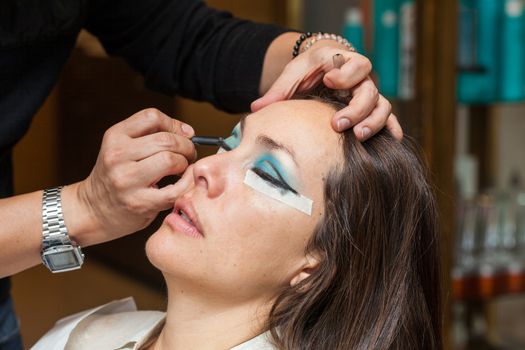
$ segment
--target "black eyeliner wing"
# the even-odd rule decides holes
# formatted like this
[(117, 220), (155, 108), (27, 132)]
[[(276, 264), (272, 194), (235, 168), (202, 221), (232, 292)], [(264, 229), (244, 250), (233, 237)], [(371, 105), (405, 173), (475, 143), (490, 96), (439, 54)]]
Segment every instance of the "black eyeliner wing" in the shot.
[[(257, 174), (264, 178), (269, 178), (269, 181), (295, 194), (298, 194), (297, 191), (292, 188), (282, 177), (278, 171), (271, 162), (266, 162), (270, 165), (277, 175), (279, 179), (276, 179), (268, 174), (262, 171), (259, 171), (265, 175), (266, 176), (261, 176), (259, 173)], [(255, 169), (258, 170), (260, 169)]]

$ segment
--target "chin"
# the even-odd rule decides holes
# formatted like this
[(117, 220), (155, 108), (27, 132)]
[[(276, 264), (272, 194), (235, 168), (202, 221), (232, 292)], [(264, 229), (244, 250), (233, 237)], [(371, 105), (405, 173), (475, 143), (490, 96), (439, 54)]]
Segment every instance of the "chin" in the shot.
[[(198, 248), (188, 244), (188, 240), (182, 239), (177, 235), (173, 235), (169, 228), (161, 226), (154, 234), (150, 236), (146, 243), (145, 248), (146, 255), (151, 264), (165, 275), (176, 276), (183, 278), (189, 278), (189, 275), (198, 274), (199, 270), (199, 266), (195, 266), (194, 262), (195, 256), (194, 250)], [(192, 279), (197, 276), (191, 276)]]
[(156, 244), (156, 237), (157, 232), (148, 238), (148, 239), (146, 243), (145, 248), (146, 255), (151, 264), (159, 270), (159, 266), (157, 266), (156, 261), (156, 251), (157, 253)]
[(158, 269), (162, 271), (169, 267), (167, 265), (170, 261), (174, 251), (173, 242), (170, 242), (168, 234), (161, 228), (148, 238), (146, 243), (145, 248), (146, 255), (151, 264)]

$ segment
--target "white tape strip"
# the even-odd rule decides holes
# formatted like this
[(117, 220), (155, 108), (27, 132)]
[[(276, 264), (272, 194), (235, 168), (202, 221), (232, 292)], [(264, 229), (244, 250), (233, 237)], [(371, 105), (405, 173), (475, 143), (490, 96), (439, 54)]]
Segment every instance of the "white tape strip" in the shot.
[(248, 170), (245, 176), (244, 183), (255, 190), (272, 198), (290, 206), (308, 215), (311, 215), (313, 202), (312, 200), (306, 197), (288, 191), (283, 194), (281, 190), (271, 185), (257, 175), (257, 174), (250, 170)]

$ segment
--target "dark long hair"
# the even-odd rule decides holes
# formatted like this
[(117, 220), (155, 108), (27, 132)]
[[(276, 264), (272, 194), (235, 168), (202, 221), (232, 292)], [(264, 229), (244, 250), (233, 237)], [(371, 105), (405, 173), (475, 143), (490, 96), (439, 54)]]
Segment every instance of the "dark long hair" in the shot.
[[(385, 129), (364, 143), (357, 141), (352, 129), (341, 134), (344, 162), (330, 172), (324, 187), (325, 213), (307, 245), (307, 253), (313, 252), (320, 257), (320, 264), (310, 277), (280, 293), (272, 309), (268, 324), (275, 343), (281, 350), (310, 349), (314, 350), (357, 349), (442, 349), (441, 329), (440, 264), (436, 223), (437, 215), (435, 199), (427, 178), (426, 168), (408, 140), (397, 141)], [(323, 88), (306, 98), (319, 100), (338, 110), (347, 105), (338, 96)]]

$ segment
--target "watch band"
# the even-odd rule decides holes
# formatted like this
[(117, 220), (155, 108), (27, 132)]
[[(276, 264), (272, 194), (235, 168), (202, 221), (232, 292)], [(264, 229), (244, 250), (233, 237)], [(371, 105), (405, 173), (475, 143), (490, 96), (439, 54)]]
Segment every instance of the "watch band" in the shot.
[(68, 231), (65, 225), (63, 217), (61, 199), (61, 193), (62, 187), (53, 188), (44, 190), (42, 206), (43, 226), (43, 249), (60, 244), (71, 244), (71, 241), (68, 235)]
[(70, 271), (80, 268), (85, 260), (80, 246), (70, 239), (67, 228), (65, 224), (62, 211), (61, 194), (62, 186), (55, 188), (44, 190), (42, 206), (42, 224), (43, 238), (41, 255), (43, 264), (53, 273)]

